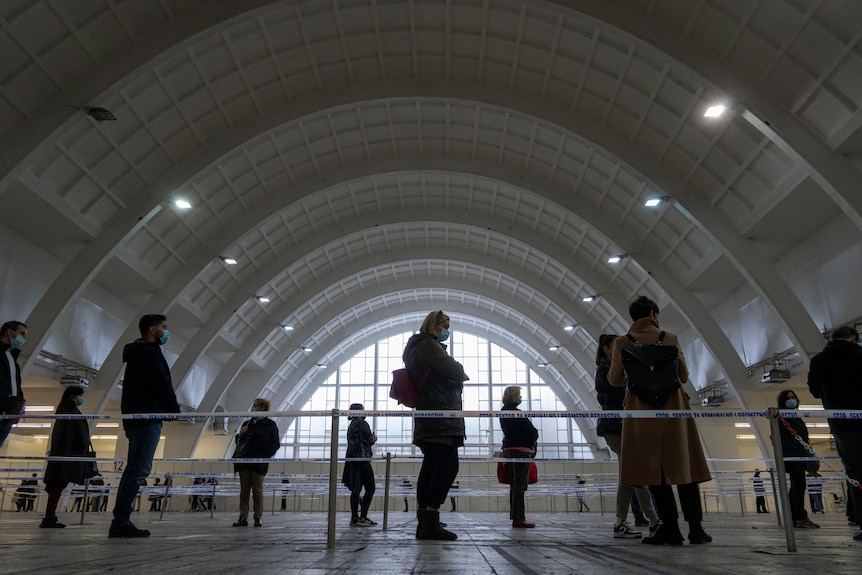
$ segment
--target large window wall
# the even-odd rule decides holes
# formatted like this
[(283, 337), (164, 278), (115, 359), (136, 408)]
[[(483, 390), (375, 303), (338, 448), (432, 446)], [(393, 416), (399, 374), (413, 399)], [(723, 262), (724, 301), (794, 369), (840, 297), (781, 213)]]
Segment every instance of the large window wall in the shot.
[[(321, 385), (302, 409), (312, 411), (346, 409), (353, 403), (362, 403), (368, 410), (403, 411), (404, 417), (369, 417), (368, 422), (378, 435), (375, 451), (379, 455), (388, 452), (394, 455), (419, 455), (419, 451), (412, 443), (412, 410), (400, 406), (388, 396), (392, 371), (403, 366), (401, 355), (411, 332), (377, 341), (346, 362)], [(465, 410), (489, 411), (501, 409), (503, 389), (510, 385), (521, 385), (524, 399), (520, 409), (535, 411), (563, 411), (568, 410), (542, 378), (523, 362), (503, 348), (483, 338), (466, 333), (454, 332), (449, 343), (449, 353), (463, 365), (471, 380), (465, 382), (463, 398)], [(538, 458), (593, 459), (592, 453), (577, 425), (569, 418), (532, 418), (533, 424), (540, 430)], [(294, 421), (285, 435), (282, 456), (289, 458), (310, 458), (329, 457), (331, 419), (327, 417), (301, 417)], [(462, 453), (469, 456), (492, 456), (501, 446), (502, 434), (497, 418), (466, 418), (466, 443)], [(341, 419), (339, 429), (339, 445), (345, 445), (346, 419)]]

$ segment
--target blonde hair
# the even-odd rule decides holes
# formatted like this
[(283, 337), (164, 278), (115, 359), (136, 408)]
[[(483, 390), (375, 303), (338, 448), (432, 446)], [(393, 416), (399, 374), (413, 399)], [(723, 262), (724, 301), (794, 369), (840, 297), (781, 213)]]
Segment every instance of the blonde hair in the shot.
[(434, 311), (429, 313), (421, 324), (419, 331), (423, 333), (433, 333), (432, 329), (438, 325), (450, 320), (449, 316), (445, 314), (442, 310), (438, 311)]
[(507, 404), (516, 403), (517, 399), (520, 394), (521, 386), (510, 386), (505, 388), (502, 399), (503, 405)]
[(256, 398), (253, 402), (253, 406), (256, 403), (261, 404), (264, 408), (260, 411), (269, 411), (271, 407), (271, 403), (268, 399), (262, 398), (258, 397), (260, 398)]

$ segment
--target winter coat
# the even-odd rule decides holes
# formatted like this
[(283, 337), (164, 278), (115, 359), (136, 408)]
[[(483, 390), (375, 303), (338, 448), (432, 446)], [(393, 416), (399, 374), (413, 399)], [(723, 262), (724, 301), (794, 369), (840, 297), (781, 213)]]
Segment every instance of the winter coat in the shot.
[[(371, 437), (373, 433), (368, 424), (363, 417), (356, 417), (352, 419), (347, 431), (347, 443), (346, 458), (350, 459), (357, 458), (371, 458), (373, 454)], [(353, 490), (356, 485), (361, 485), (361, 470), (366, 465), (371, 465), (369, 461), (349, 461), (345, 463), (342, 478), (342, 483)]]
[[(180, 409), (174, 391), (169, 367), (163, 355), (160, 344), (140, 338), (125, 346), (123, 352), (123, 360), (126, 364), (123, 382), (121, 408), (123, 414), (146, 413), (179, 413)], [(123, 420), (123, 424), (126, 429), (146, 422), (148, 420)]]
[[(21, 349), (10, 349), (11, 345), (0, 342), (0, 369), (0, 413), (6, 413), (9, 401), (14, 387), (16, 395), (20, 398), (24, 398), (21, 383), (21, 372), (17, 362)], [(9, 351), (13, 360), (13, 371), (16, 376), (14, 382), (10, 377), (10, 372), (8, 358), (5, 353)]]
[[(828, 342), (823, 351), (817, 354), (811, 359), (808, 377), (808, 387), (814, 397), (821, 399), (824, 408), (838, 410), (862, 410), (862, 348), (857, 343), (843, 340), (834, 340)], [(862, 432), (862, 420), (852, 420), (829, 418), (828, 421), (832, 432)]]
[[(59, 419), (54, 422), (51, 438), (49, 456), (62, 457), (87, 457), (90, 446), (89, 427), (85, 419)], [(48, 461), (44, 477), (44, 483), (55, 482), (85, 484), (88, 478), (84, 471), (92, 464), (85, 462)], [(55, 413), (78, 414), (82, 413), (76, 408), (67, 408), (59, 407)]]
[[(503, 449), (515, 447), (525, 447), (531, 449), (535, 452), (537, 447), (538, 431), (528, 418), (520, 417), (499, 417), (500, 425), (504, 435), (502, 445)], [(506, 404), (502, 407), (502, 411), (520, 411), (516, 404)]]
[[(280, 447), (280, 437), (278, 428), (272, 420), (266, 417), (259, 417), (244, 421), (240, 428), (246, 431), (236, 435), (235, 440), (236, 448), (231, 458), (240, 458), (257, 459), (270, 458), (275, 455)], [(268, 470), (268, 463), (234, 463), (234, 469), (237, 473), (242, 467), (264, 476)]]
[[(620, 482), (627, 485), (659, 485), (664, 474), (666, 483), (675, 485), (710, 481), (711, 477), (694, 419), (639, 419), (624, 419), (622, 430), (622, 453), (620, 464)], [(614, 342), (612, 359), (608, 379), (612, 386), (621, 387), (626, 386), (626, 376), (622, 363), (622, 350), (633, 345), (626, 336), (621, 336)], [(634, 322), (628, 332), (642, 345), (656, 344), (661, 330), (655, 320), (644, 318)], [(681, 387), (672, 393), (659, 410), (663, 411), (691, 409), (688, 396)], [(681, 384), (688, 382), (688, 370), (677, 336), (667, 331), (663, 345), (675, 345), (679, 350), (679, 361), (678, 376)], [(644, 410), (653, 411), (657, 409), (626, 390), (624, 406), (626, 410)]]
[[(446, 347), (431, 334), (419, 333), (410, 337), (403, 353), (403, 359), (413, 381), (417, 382), (421, 381), (429, 367), (430, 370), (424, 384), (418, 392), (416, 410), (462, 410), (463, 382), (470, 379), (464, 372), (463, 366), (446, 353)], [(458, 447), (463, 446), (465, 435), (465, 423), (462, 417), (452, 418), (414, 418), (413, 443), (417, 445), (425, 441), (448, 444)], [(413, 358), (409, 357), (414, 347)]]

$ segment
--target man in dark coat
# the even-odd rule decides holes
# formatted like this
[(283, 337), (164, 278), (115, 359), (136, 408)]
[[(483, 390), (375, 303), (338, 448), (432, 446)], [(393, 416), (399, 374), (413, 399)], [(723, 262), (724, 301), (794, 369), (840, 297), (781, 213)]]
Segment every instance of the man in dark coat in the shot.
[[(824, 408), (834, 410), (844, 409), (851, 410), (862, 410), (862, 348), (858, 345), (859, 337), (856, 329), (849, 326), (842, 326), (833, 331), (831, 338), (823, 350), (811, 359), (808, 377), (808, 386), (813, 396), (821, 399)], [(848, 477), (862, 484), (862, 420), (830, 418), (828, 422)], [(862, 488), (858, 485), (849, 490), (850, 499), (849, 504), (853, 506), (855, 520), (860, 528), (853, 536), (853, 540), (862, 541)]]
[[(0, 330), (0, 356), (2, 360), (0, 364), (0, 414), (17, 414), (23, 411), (24, 398), (21, 383), (21, 373), (17, 360), (27, 335), (27, 326), (21, 322), (15, 321), (4, 322)], [(18, 420), (12, 419), (1, 419), (0, 424), (0, 448), (10, 433), (13, 425)]]
[[(139, 322), (140, 338), (124, 346), (123, 359), (126, 364), (122, 390), (121, 409), (123, 414), (177, 414), (180, 410), (173, 387), (170, 371), (161, 349), (168, 342), (169, 336), (165, 315), (150, 314), (142, 317)], [(162, 418), (152, 419), (123, 420), (123, 426), (129, 442), (127, 461), (117, 492), (109, 537), (146, 537), (150, 535), (150, 530), (137, 528), (130, 520), (134, 501), (143, 482), (150, 473), (162, 430)]]

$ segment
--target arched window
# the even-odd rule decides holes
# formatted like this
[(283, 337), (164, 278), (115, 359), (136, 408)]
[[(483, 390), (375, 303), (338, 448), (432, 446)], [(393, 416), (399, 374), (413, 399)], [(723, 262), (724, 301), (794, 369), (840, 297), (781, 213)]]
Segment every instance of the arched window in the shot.
[[(418, 455), (419, 451), (412, 443), (412, 423), (411, 410), (398, 405), (388, 395), (392, 371), (403, 366), (402, 353), (411, 332), (378, 341), (358, 353), (345, 363), (317, 389), (302, 409), (311, 411), (347, 409), (351, 403), (362, 403), (367, 410), (404, 411), (405, 417), (369, 417), (368, 422), (379, 438), (374, 450), (377, 454)], [(457, 361), (461, 362), (470, 378), (465, 384), (463, 398), (465, 410), (491, 411), (501, 409), (503, 390), (510, 385), (522, 386), (522, 410), (563, 411), (568, 409), (537, 373), (508, 351), (484, 338), (467, 333), (453, 332), (448, 351)], [(593, 459), (591, 449), (572, 418), (533, 418), (532, 422), (540, 430), (538, 458)], [(278, 455), (288, 458), (316, 458), (329, 456), (330, 418), (299, 417), (292, 423), (284, 438), (285, 450)], [(497, 418), (467, 418), (464, 455), (491, 456), (501, 448), (502, 434)], [(339, 445), (344, 446), (347, 423), (344, 419), (339, 426)]]

